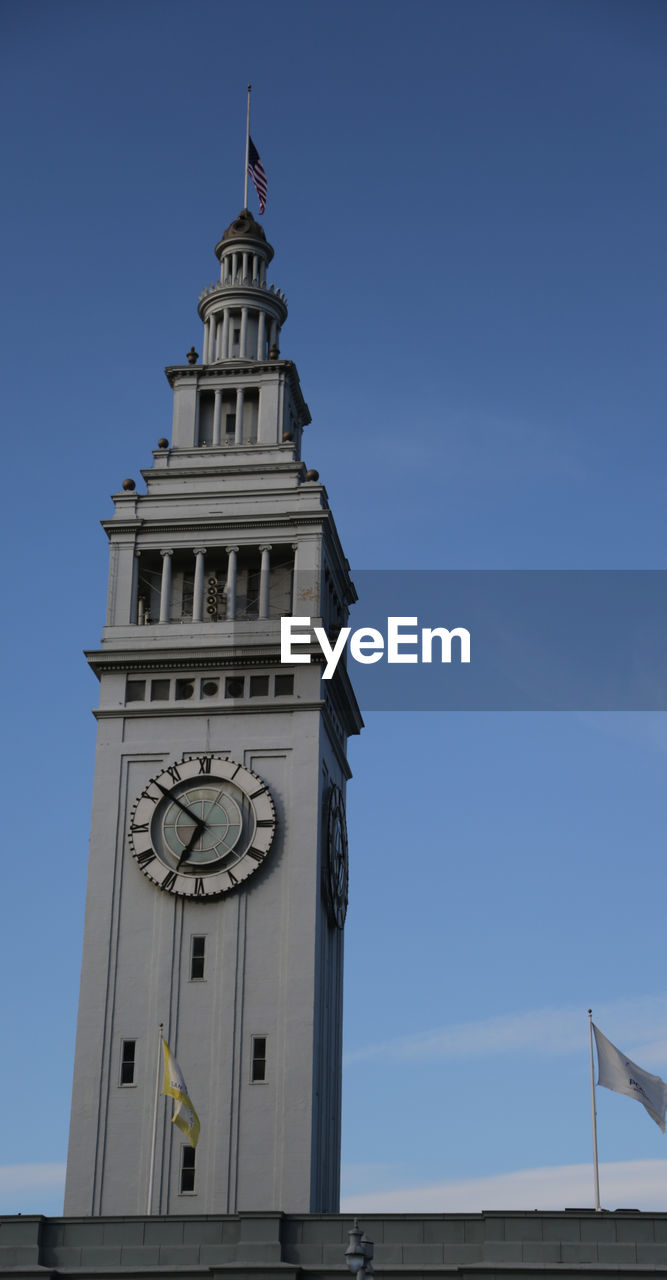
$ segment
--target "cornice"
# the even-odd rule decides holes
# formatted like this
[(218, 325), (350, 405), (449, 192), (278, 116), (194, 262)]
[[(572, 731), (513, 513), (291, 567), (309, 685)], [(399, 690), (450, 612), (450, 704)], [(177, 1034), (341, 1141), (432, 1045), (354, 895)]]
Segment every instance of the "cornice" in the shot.
[[(181, 672), (233, 668), (255, 669), (272, 668), (282, 668), (279, 649), (250, 649), (246, 645), (224, 651), (204, 649), (185, 649), (172, 651), (117, 650), (110, 652), (103, 650), (84, 651), (84, 655), (95, 674), (115, 672), (125, 673), (136, 672)], [(313, 650), (310, 655), (313, 665), (324, 666), (324, 659), (320, 650)]]
[[(150, 480), (163, 479), (176, 481), (181, 478), (194, 479), (203, 477), (214, 478), (227, 478), (231, 476), (253, 476), (263, 474), (267, 472), (288, 475), (293, 474), (297, 476), (306, 472), (305, 463), (291, 459), (277, 460), (269, 464), (261, 462), (222, 463), (199, 466), (177, 465), (181, 451), (168, 451), (177, 464), (167, 469), (146, 468), (139, 471), (146, 482)], [(293, 450), (293, 444), (285, 445), (265, 445), (264, 449), (280, 449), (285, 452)], [(265, 491), (254, 490), (250, 493)], [(148, 495), (136, 495), (142, 497)]]
[(268, 516), (252, 518), (214, 517), (195, 520), (191, 518), (165, 520), (141, 520), (128, 522), (111, 519), (100, 522), (110, 540), (114, 535), (132, 532), (154, 533), (191, 532), (204, 534), (208, 532), (247, 529), (288, 529), (306, 526), (320, 526), (326, 523), (330, 517), (329, 509), (319, 509), (309, 514), (297, 515), (292, 517)]
[(227, 700), (223, 703), (213, 705), (198, 703), (186, 702), (159, 708), (150, 703), (142, 707), (93, 708), (92, 713), (97, 720), (157, 718), (172, 718), (176, 716), (184, 716), (201, 715), (209, 718), (213, 715), (246, 714), (289, 713), (316, 712), (326, 715), (326, 708), (321, 700), (306, 702), (296, 699), (292, 701), (285, 698), (278, 700), (269, 700), (257, 705), (251, 705), (245, 700)]

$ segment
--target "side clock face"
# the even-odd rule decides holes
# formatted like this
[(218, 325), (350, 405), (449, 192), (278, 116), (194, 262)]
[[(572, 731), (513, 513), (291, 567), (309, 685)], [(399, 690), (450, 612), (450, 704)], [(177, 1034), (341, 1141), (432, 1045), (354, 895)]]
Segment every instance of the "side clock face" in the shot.
[(333, 785), (329, 795), (327, 826), (327, 860), (326, 893), (330, 919), (332, 924), (341, 929), (344, 925), (347, 911), (349, 871), (348, 864), (348, 842), (344, 802), (340, 787)]
[(135, 802), (131, 813), (129, 836), (131, 852), (144, 874), (160, 888), (173, 894), (202, 899), (221, 895), (233, 889), (261, 866), (269, 852), (275, 832), (275, 810), (268, 787), (254, 772), (229, 759), (206, 754), (170, 765), (150, 780)]

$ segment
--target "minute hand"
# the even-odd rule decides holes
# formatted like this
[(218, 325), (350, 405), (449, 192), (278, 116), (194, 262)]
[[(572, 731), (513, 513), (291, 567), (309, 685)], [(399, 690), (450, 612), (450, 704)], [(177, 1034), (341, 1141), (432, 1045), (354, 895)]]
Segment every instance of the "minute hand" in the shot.
[(180, 800), (164, 787), (160, 784), (156, 782), (155, 784), (165, 797), (169, 799), (197, 824), (201, 822), (201, 819), (199, 815), (195, 815), (193, 811), (183, 804)]

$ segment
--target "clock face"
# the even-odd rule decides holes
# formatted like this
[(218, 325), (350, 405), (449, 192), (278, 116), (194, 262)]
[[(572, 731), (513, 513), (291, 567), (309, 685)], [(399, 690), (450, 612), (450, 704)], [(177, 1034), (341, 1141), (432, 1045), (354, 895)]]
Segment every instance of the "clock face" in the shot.
[(348, 864), (348, 844), (344, 802), (340, 787), (333, 785), (329, 795), (327, 829), (327, 864), (326, 893), (330, 919), (332, 924), (341, 929), (344, 925), (347, 911), (349, 871)]
[(129, 839), (131, 851), (144, 874), (160, 888), (173, 894), (202, 899), (221, 895), (236, 887), (262, 865), (270, 849), (275, 831), (275, 808), (268, 788), (254, 772), (229, 759), (206, 754), (170, 765), (150, 780), (135, 802), (130, 818)]

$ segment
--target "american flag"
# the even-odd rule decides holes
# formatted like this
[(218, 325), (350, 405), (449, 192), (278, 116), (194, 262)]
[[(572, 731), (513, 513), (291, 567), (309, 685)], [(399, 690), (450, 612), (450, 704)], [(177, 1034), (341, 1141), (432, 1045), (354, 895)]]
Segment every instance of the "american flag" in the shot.
[(256, 190), (259, 201), (260, 214), (265, 213), (267, 190), (267, 181), (264, 169), (260, 159), (259, 154), (251, 138), (249, 136), (248, 163), (248, 173), (252, 180)]

